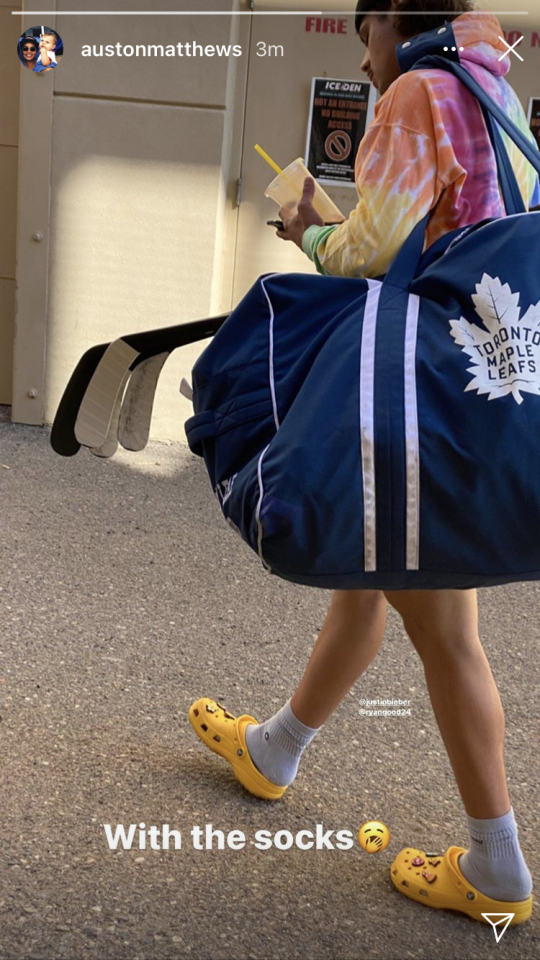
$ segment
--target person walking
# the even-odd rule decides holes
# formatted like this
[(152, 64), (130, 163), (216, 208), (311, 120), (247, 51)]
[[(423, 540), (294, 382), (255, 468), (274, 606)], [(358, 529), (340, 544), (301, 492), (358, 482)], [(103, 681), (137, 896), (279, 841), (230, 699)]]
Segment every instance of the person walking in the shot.
[[(508, 790), (504, 759), (504, 715), (499, 693), (479, 637), (477, 590), (365, 590), (335, 590), (326, 618), (302, 678), (291, 698), (274, 716), (259, 724), (252, 715), (234, 716), (219, 703), (204, 696), (191, 705), (188, 718), (204, 744), (230, 762), (239, 781), (255, 795), (276, 801), (293, 784), (303, 752), (380, 650), (384, 635), (388, 603), (398, 612), (423, 665), (431, 703), (465, 808), (470, 838), (469, 849), (453, 846), (438, 857), (410, 847), (400, 852), (391, 867), (391, 880), (402, 894), (427, 906), (459, 910), (480, 921), (484, 912), (514, 912), (513, 924), (529, 919), (532, 911), (532, 879), (518, 841), (518, 830)], [(326, 227), (312, 205), (314, 182), (307, 178), (296, 215), (282, 208), (280, 239), (297, 244), (324, 275), (371, 278), (385, 275), (414, 226), (429, 212), (426, 248), (448, 232), (488, 218), (505, 216), (494, 154), (480, 106), (456, 77), (438, 68), (400, 72), (396, 46), (410, 46), (411, 37), (431, 30), (443, 45), (446, 25), (451, 24), (461, 63), (533, 143), (522, 106), (505, 77), (510, 67), (496, 16), (475, 14), (470, 0), (358, 0), (354, 27), (366, 49), (361, 66), (381, 95), (356, 157), (357, 207), (343, 223)], [(540, 202), (539, 177), (507, 136), (505, 143), (527, 209)]]

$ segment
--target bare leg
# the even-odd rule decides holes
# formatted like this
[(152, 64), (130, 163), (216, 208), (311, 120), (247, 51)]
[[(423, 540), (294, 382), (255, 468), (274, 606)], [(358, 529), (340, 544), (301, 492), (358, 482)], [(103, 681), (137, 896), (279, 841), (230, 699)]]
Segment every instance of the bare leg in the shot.
[(386, 621), (387, 604), (382, 591), (336, 591), (324, 623), (301, 681), (291, 700), (291, 708), (296, 717), (306, 726), (316, 728), (324, 723), (377, 654), (383, 639)]
[(475, 590), (434, 590), (430, 591), (399, 591), (385, 592), (385, 596), (402, 617), (407, 632), (422, 660), (432, 705), (466, 811), (470, 817), (482, 819), (502, 817), (511, 808), (504, 763), (504, 714), (499, 694), (478, 635), (477, 595)]

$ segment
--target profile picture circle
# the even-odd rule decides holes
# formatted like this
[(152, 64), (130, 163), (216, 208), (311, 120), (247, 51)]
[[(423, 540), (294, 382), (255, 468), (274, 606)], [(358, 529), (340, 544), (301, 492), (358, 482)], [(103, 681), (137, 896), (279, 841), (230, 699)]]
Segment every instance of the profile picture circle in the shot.
[(23, 68), (39, 74), (52, 71), (58, 66), (64, 51), (62, 39), (55, 30), (45, 25), (40, 25), (28, 28), (18, 41), (18, 55)]

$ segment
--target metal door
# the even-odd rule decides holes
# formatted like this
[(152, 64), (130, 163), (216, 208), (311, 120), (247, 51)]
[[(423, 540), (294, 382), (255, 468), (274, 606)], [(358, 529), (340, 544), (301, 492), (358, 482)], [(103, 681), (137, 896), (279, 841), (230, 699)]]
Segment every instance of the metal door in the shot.
[[(258, 276), (264, 273), (293, 271), (314, 272), (314, 266), (294, 244), (277, 239), (274, 228), (266, 226), (266, 220), (277, 218), (278, 206), (264, 196), (264, 190), (275, 174), (253, 149), (258, 142), (281, 167), (298, 157), (304, 157), (312, 77), (319, 76), (353, 81), (366, 78), (359, 69), (364, 49), (354, 30), (354, 18), (330, 14), (320, 15), (281, 15), (253, 16), (250, 46), (242, 166), (242, 179), (235, 266), (233, 303), (237, 303)], [(346, 217), (356, 204), (356, 192), (353, 186), (324, 187)]]

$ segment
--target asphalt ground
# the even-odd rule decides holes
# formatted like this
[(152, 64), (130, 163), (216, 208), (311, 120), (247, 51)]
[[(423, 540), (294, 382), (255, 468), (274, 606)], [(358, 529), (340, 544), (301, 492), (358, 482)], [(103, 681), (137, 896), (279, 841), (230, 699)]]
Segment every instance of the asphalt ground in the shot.
[[(401, 896), (390, 883), (389, 868), (395, 854), (406, 844), (443, 852), (449, 844), (468, 844), (464, 812), (428, 699), (421, 664), (392, 610), (382, 651), (304, 755), (297, 780), (277, 804), (252, 798), (235, 780), (229, 766), (199, 743), (187, 720), (188, 706), (201, 695), (215, 696), (234, 713), (251, 713), (262, 721), (293, 693), (327, 609), (329, 593), (291, 585), (272, 577), (222, 521), (202, 464), (184, 446), (154, 443), (138, 454), (122, 451), (106, 462), (85, 451), (64, 460), (51, 451), (48, 430), (0, 423), (1, 536), (0, 743), (1, 755), (0, 960), (51, 958), (153, 960), (188, 958), (215, 960), (337, 960), (413, 958), (540, 958), (540, 909), (526, 924), (509, 928), (497, 945), (491, 927), (447, 911), (434, 911)], [(480, 591), (481, 634), (506, 709), (508, 777), (522, 847), (533, 876), (539, 879), (538, 808), (539, 584), (527, 583)], [(374, 855), (360, 849), (258, 850), (251, 841), (258, 830), (351, 830), (371, 819), (384, 820), (393, 834), (388, 849)], [(180, 850), (109, 849), (103, 824), (140, 824), (177, 828), (183, 841)], [(241, 830), (247, 839), (244, 849), (194, 850), (190, 830), (208, 824), (225, 832)], [(410, 699), (411, 717), (367, 717), (360, 714), (360, 698)]]

